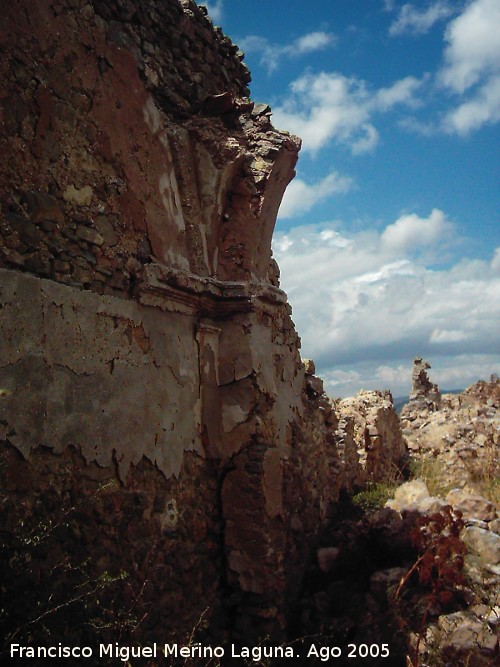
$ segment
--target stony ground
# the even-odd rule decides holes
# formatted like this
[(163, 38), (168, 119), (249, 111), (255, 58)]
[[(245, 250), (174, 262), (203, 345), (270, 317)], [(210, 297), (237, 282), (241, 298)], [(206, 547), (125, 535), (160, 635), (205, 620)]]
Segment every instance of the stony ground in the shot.
[(500, 401), (500, 382), (496, 376), (489, 382), (480, 381), (458, 395), (446, 394), (442, 396), (438, 406), (412, 401), (404, 407), (401, 416), (401, 426), (413, 459), (434, 486), (441, 494), (455, 486), (481, 494), (493, 495), (497, 503), (500, 498), (500, 484), (498, 476), (500, 461), (500, 418), (498, 412)]
[[(410, 667), (445, 667), (455, 665), (482, 667), (499, 664), (500, 603), (499, 426), (500, 383), (495, 376), (488, 382), (479, 382), (459, 395), (440, 395), (436, 386), (429, 382), (422, 392), (416, 391), (401, 415), (401, 424), (409, 451), (408, 472), (410, 480), (398, 485), (376, 485), (346, 500), (317, 553), (317, 562), (311, 572), (301, 614), (301, 627), (306, 632), (319, 631), (339, 644), (389, 644), (392, 656), (383, 664)], [(377, 664), (377, 657), (362, 664)], [(388, 492), (392, 497), (381, 507)]]
[(422, 409), (409, 403), (403, 411), (401, 423), (412, 456), (414, 472), (424, 479), (402, 486), (397, 490), (395, 499), (387, 504), (400, 511), (416, 510), (425, 514), (449, 505), (464, 524), (458, 536), (466, 549), (463, 560), (463, 592), (464, 608), (448, 614), (441, 614), (428, 625), (424, 639), (420, 647), (423, 656), (428, 658), (433, 652), (470, 658), (468, 664), (489, 664), (498, 659), (498, 637), (500, 629), (500, 521), (498, 511), (500, 507), (500, 422), (498, 411), (500, 404), (500, 381), (493, 375), (489, 382), (480, 381), (458, 395), (443, 395), (435, 409)]

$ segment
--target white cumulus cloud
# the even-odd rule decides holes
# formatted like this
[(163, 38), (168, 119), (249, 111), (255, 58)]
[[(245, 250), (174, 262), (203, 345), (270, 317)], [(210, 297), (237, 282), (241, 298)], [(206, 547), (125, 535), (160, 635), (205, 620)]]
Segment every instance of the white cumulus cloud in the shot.
[(487, 124), (498, 122), (500, 117), (500, 0), (473, 0), (466, 5), (463, 12), (449, 24), (445, 34), (446, 43), (443, 66), (438, 74), (438, 80), (443, 87), (460, 96), (461, 100), (456, 107), (446, 113), (443, 124), (443, 130), (465, 136)]
[(444, 107), (439, 115), (424, 120), (413, 116), (407, 117), (399, 121), (399, 126), (423, 136), (431, 136), (442, 133), (466, 136), (486, 125), (496, 123), (500, 120), (500, 15), (500, 0), (469, 0), (453, 4), (448, 1), (440, 0), (422, 8), (416, 9), (416, 4), (405, 4), (399, 9), (398, 20), (390, 26), (393, 34), (405, 32), (410, 25), (425, 27), (425, 21), (446, 19), (453, 16), (445, 28), (442, 61), (433, 75), (426, 74), (421, 81), (427, 84), (427, 94), (432, 90), (432, 99)]
[(374, 109), (382, 112), (387, 111), (398, 104), (402, 104), (413, 107), (419, 106), (420, 102), (414, 95), (422, 85), (423, 81), (411, 76), (409, 76), (397, 81), (391, 86), (379, 89), (375, 94), (371, 105)]
[(418, 7), (409, 3), (405, 4), (400, 8), (399, 13), (396, 19), (391, 25), (388, 32), (393, 36), (407, 34), (423, 34), (427, 32), (432, 28), (434, 24), (451, 16), (455, 11), (451, 4), (443, 0), (431, 3), (427, 8)]
[(492, 260), (491, 267), (492, 271), (493, 271), (500, 274), (500, 247), (499, 247), (497, 248), (496, 248), (494, 256)]
[(490, 77), (486, 83), (478, 89), (476, 93), (469, 99), (447, 113), (444, 120), (444, 129), (449, 132), (454, 132), (460, 135), (466, 135), (486, 124), (494, 123), (500, 121), (500, 75)]
[[(282, 287), (288, 294), (293, 310), (293, 317), (302, 340), (303, 355), (316, 361), (318, 371), (329, 383), (333, 395), (347, 395), (360, 388), (391, 388), (396, 395), (404, 394), (403, 375), (410, 384), (411, 360), (416, 355), (428, 356), (432, 366), (439, 357), (438, 367), (447, 367), (450, 371), (442, 376), (445, 387), (465, 386), (476, 379), (498, 370), (500, 355), (498, 344), (498, 322), (500, 318), (500, 292), (500, 250), (491, 261), (465, 259), (445, 268), (434, 268), (433, 259), (446, 251), (455, 229), (444, 213), (436, 209), (425, 218), (412, 214), (401, 217), (381, 231), (366, 230), (348, 234), (339, 223), (297, 227), (288, 232), (276, 232), (273, 249), (281, 270)], [(462, 365), (453, 379), (451, 370), (455, 362)]]
[(280, 207), (279, 214), (279, 218), (290, 218), (306, 212), (310, 210), (319, 202), (335, 194), (345, 193), (351, 189), (353, 185), (351, 177), (343, 176), (334, 171), (315, 183), (309, 184), (300, 178), (295, 178), (286, 189), (284, 197)]
[(330, 33), (326, 33), (322, 31), (315, 31), (307, 34), (299, 38), (289, 48), (297, 51), (301, 54), (303, 54), (320, 50), (330, 45), (334, 42), (334, 36)]
[(348, 145), (353, 153), (357, 154), (373, 149), (378, 140), (378, 133), (371, 119), (377, 113), (384, 113), (399, 105), (413, 106), (417, 103), (416, 94), (422, 83), (419, 79), (410, 76), (396, 82), (389, 87), (373, 90), (363, 80), (352, 77), (348, 77), (336, 72), (321, 72), (317, 74), (307, 73), (291, 83), (289, 96), (279, 105), (274, 107), (274, 125), (290, 131), (302, 138), (304, 151), (316, 152), (331, 140)]
[(465, 340), (469, 336), (464, 331), (460, 330), (447, 330), (435, 329), (431, 334), (429, 341), (436, 344), (442, 343), (457, 342)]
[(500, 67), (500, 0), (475, 0), (468, 4), (463, 13), (450, 23), (446, 32), (445, 64), (440, 74), (443, 84), (458, 92), (462, 93), (473, 85), (480, 81), (487, 75), (498, 71)]
[(264, 67), (271, 73), (277, 69), (280, 63), (283, 58), (292, 58), (296, 57), (324, 49), (335, 44), (336, 40), (334, 34), (321, 31), (314, 31), (297, 38), (288, 44), (279, 44), (271, 42), (266, 38), (258, 35), (249, 35), (238, 40), (240, 48), (247, 53), (256, 53), (260, 54), (260, 64)]
[(428, 246), (436, 243), (452, 231), (453, 226), (447, 219), (444, 213), (438, 209), (434, 209), (431, 213), (428, 218), (422, 218), (415, 214), (402, 215), (396, 222), (386, 227), (381, 237), (381, 245), (383, 249), (391, 251), (404, 252), (423, 246)]

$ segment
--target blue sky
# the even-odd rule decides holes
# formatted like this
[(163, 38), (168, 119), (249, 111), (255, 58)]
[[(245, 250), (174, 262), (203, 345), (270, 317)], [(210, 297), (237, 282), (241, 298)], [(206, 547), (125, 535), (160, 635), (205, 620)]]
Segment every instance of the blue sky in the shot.
[(348, 396), (361, 389), (390, 388), (396, 396), (409, 393), (412, 357), (422, 355), (432, 364), (432, 378), (444, 389), (461, 388), (500, 369), (500, 234), (499, 230), (500, 0), (420, 0), (414, 3), (389, 0), (214, 0), (207, 4), (212, 19), (241, 47), (252, 74), (251, 98), (272, 105), (274, 126), (301, 136), (303, 143), (295, 179), (288, 188), (281, 206), (273, 243), (274, 254), (281, 268), (281, 286), (288, 294), (305, 357), (313, 358), (330, 396)]

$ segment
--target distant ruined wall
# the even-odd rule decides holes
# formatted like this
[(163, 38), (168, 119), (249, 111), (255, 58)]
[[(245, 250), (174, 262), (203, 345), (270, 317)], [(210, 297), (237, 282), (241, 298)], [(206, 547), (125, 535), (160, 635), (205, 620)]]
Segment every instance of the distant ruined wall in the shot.
[(140, 631), (150, 639), (159, 623), (168, 623), (171, 635), (188, 631), (207, 607), (212, 626), (246, 637), (284, 628), (319, 527), (325, 523), (341, 488), (353, 488), (360, 480), (350, 473), (357, 460), (352, 417), (340, 419), (317, 378), (300, 362), (299, 342), (271, 252), (271, 238), (282, 194), (293, 176), (300, 141), (271, 127), (269, 107), (249, 101), (249, 73), (238, 50), (191, 0), (136, 1), (14, 0), (0, 5), (2, 59), (0, 63), (0, 435), (6, 530), (15, 531), (16, 521), (35, 515), (53, 516), (69, 504), (81, 519), (70, 539), (82, 558), (91, 554), (94, 571), (126, 569), (131, 574), (130, 587), (150, 605)]
[(352, 438), (355, 444), (356, 455), (350, 455), (347, 460), (352, 461), (349, 466), (346, 462), (347, 486), (351, 488), (361, 486), (369, 482), (373, 483), (382, 480), (394, 477), (393, 463), (403, 463), (407, 452), (405, 441), (402, 436), (398, 417), (394, 409), (392, 395), (387, 391), (360, 391), (356, 396), (338, 401), (337, 408), (340, 415), (348, 425), (352, 421)]
[(413, 362), (412, 379), (412, 390), (410, 394), (409, 403), (404, 406), (403, 411), (403, 415), (409, 408), (410, 410), (417, 409), (426, 410), (431, 412), (439, 409), (441, 400), (441, 395), (438, 386), (430, 381), (427, 370), (431, 368), (430, 364), (420, 357), (415, 357)]

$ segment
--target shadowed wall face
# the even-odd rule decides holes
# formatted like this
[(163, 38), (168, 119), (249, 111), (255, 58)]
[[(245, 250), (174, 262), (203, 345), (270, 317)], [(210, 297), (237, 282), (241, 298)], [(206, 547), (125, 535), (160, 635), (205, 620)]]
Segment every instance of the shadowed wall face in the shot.
[(285, 626), (287, 606), (297, 593), (310, 552), (340, 490), (364, 479), (349, 417), (339, 425), (335, 406), (324, 396), (319, 379), (306, 375), (299, 354), (299, 343), (271, 253), (271, 237), (283, 192), (294, 174), (300, 140), (271, 127), (269, 107), (250, 102), (246, 85), (250, 79), (239, 52), (192, 0), (95, 2), (14, 0), (0, 7), (2, 57), (0, 68), (0, 432), (8, 514), (6, 533), (16, 538), (16, 526), (31, 515), (41, 521), (58, 516), (58, 509), (80, 507), (68, 548), (83, 559), (91, 557), (96, 577), (109, 569), (128, 571), (131, 596), (153, 605), (142, 621), (141, 636), (151, 638), (157, 623), (170, 619), (178, 636), (191, 629), (206, 608), (213, 628), (234, 626), (236, 634), (258, 636)]
[[(300, 142), (270, 126), (270, 109), (250, 103), (246, 85), (251, 78), (236, 48), (193, 2), (36, 2), (15, 1), (0, 7), (2, 26), (0, 176), (0, 282), (2, 348), (0, 354), (1, 434), (13, 498), (25, 493), (27, 513), (45, 504), (53, 479), (40, 477), (44, 458), (49, 470), (71, 474), (52, 490), (61, 497), (76, 493), (92, 470), (101, 470), (112, 487), (118, 513), (101, 513), (98, 525), (88, 513), (85, 517), (95, 536), (113, 532), (119, 542), (125, 535), (110, 528), (140, 484), (139, 468), (146, 470), (140, 510), (129, 523), (163, 546), (166, 576), (159, 589), (164, 613), (178, 617), (178, 629), (189, 626), (207, 595), (214, 609), (227, 590), (260, 592), (265, 606), (284, 590), (278, 573), (283, 548), (282, 527), (273, 524), (281, 504), (281, 461), (290, 424), (300, 410), (301, 366), (285, 296), (277, 287), (270, 246), (278, 205), (293, 172)], [(178, 557), (187, 551), (197, 555), (186, 560), (185, 569), (199, 568), (207, 583), (179, 596)], [(255, 565), (246, 534), (220, 534), (223, 522), (230, 526), (245, 520), (261, 546), (262, 565)], [(128, 567), (137, 572), (143, 568), (136, 543), (131, 541)], [(92, 480), (82, 493), (90, 501), (98, 493), (100, 481)], [(251, 496), (255, 515), (247, 515), (240, 494)], [(213, 551), (229, 565), (214, 574)], [(242, 460), (256, 446), (251, 471)], [(199, 539), (207, 539), (207, 549), (198, 549)]]

